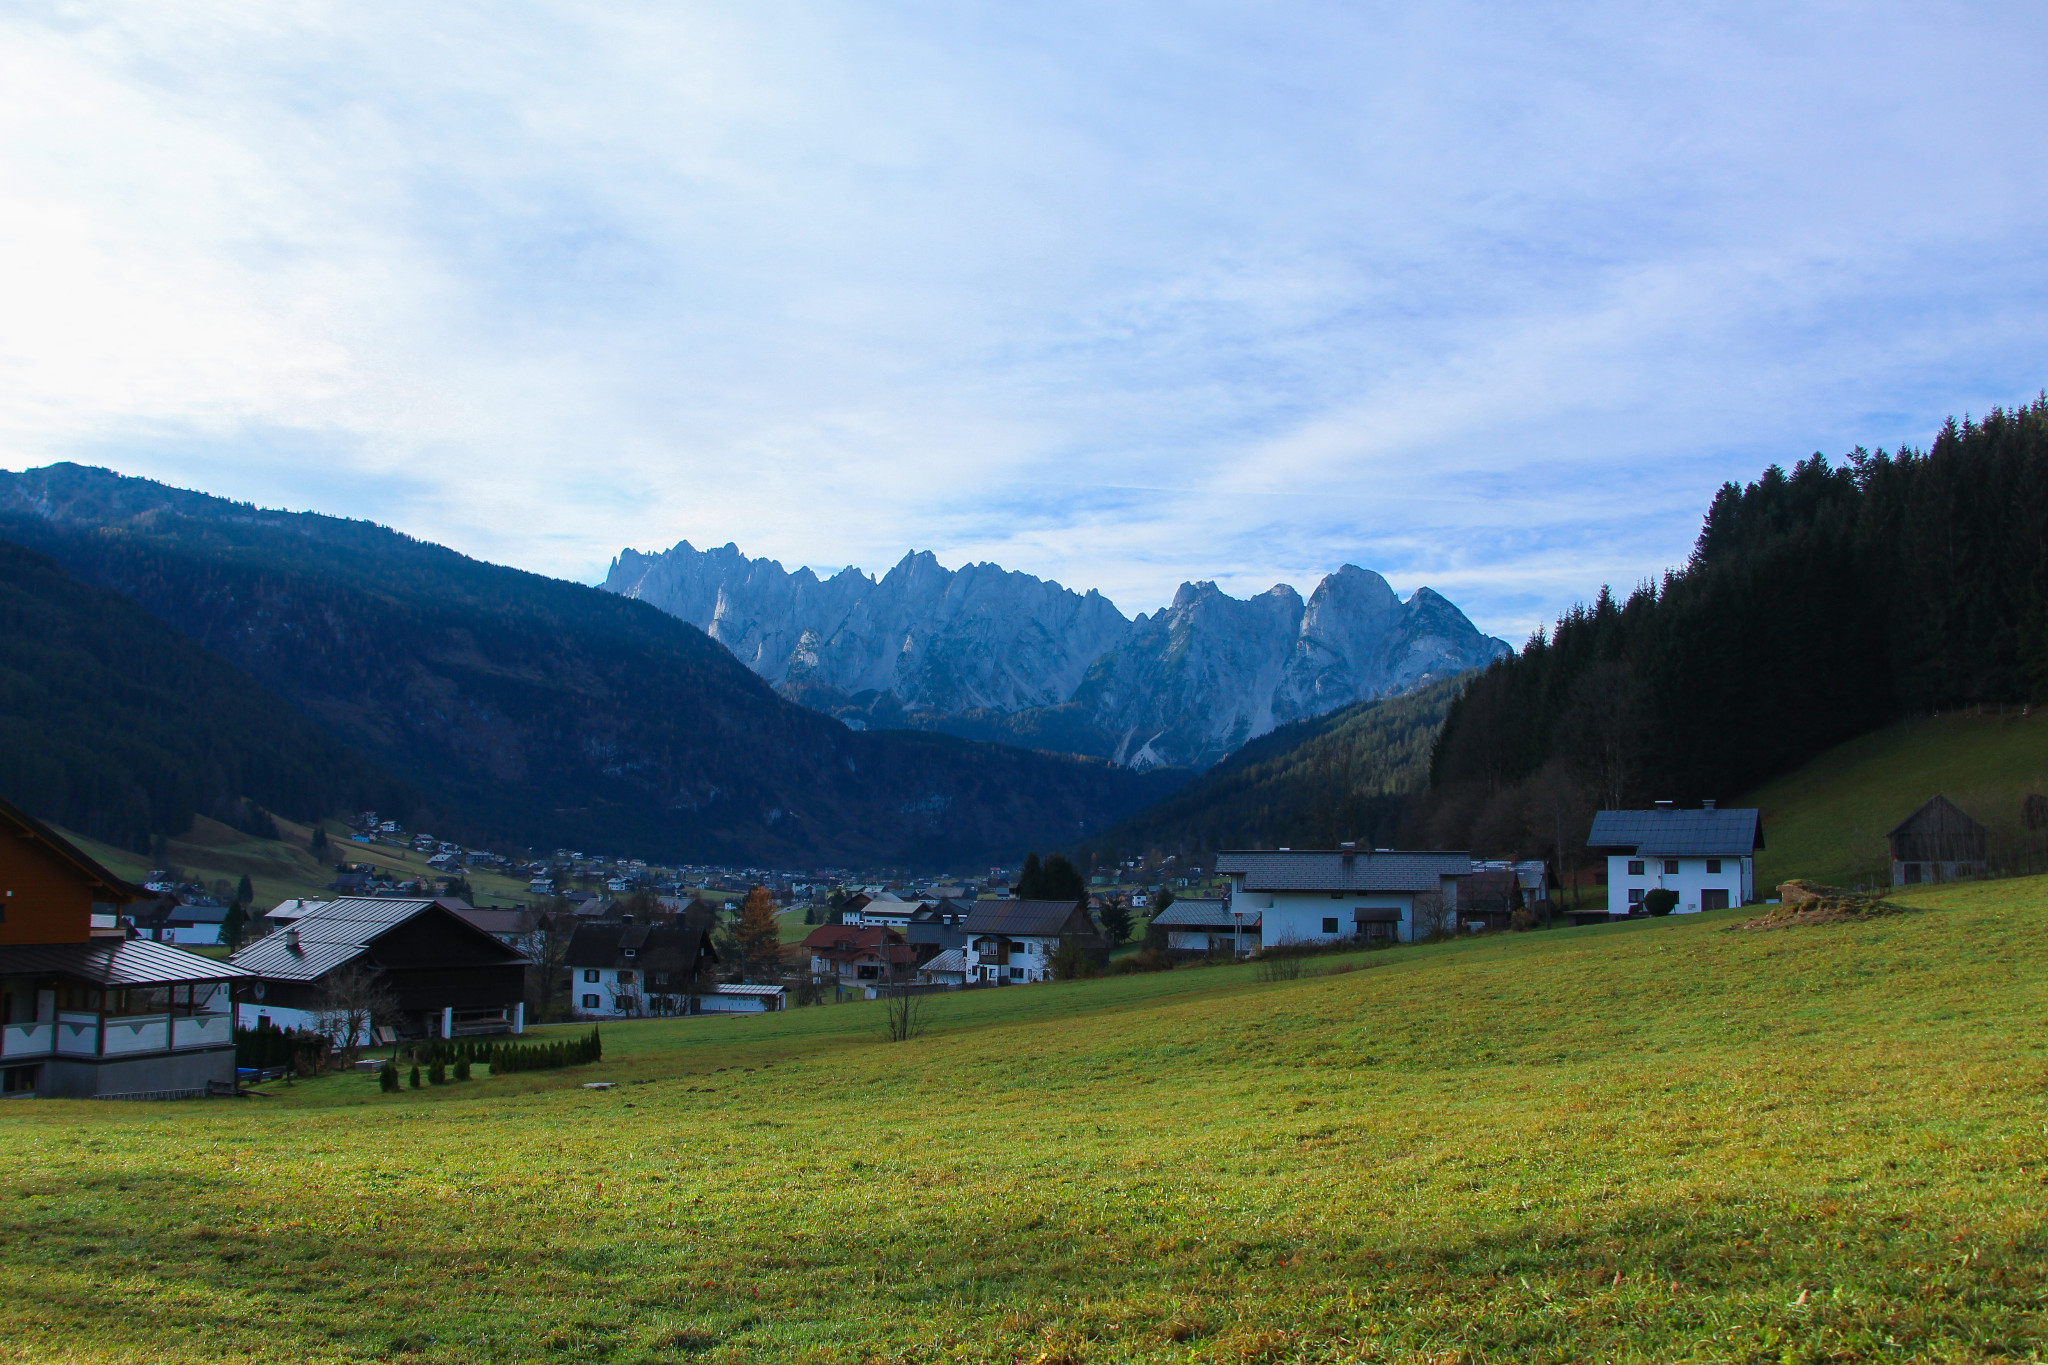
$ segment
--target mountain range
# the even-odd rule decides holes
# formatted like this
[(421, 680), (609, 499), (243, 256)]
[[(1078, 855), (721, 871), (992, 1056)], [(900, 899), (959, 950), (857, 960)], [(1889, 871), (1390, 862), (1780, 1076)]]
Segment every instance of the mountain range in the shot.
[(785, 699), (695, 626), (621, 595), (479, 561), (364, 521), (269, 510), (74, 464), (0, 474), (0, 540), (34, 553), (0, 559), (0, 606), (13, 634), (0, 654), (0, 776), (19, 786), (6, 795), (33, 812), (134, 845), (147, 834), (179, 835), (194, 813), (249, 816), (247, 801), (302, 820), (351, 801), (401, 802), (413, 822), (465, 843), (578, 848), (678, 860), (805, 866), (934, 865), (1071, 845), (1165, 795), (1185, 776), (926, 733), (861, 732)]
[(928, 552), (912, 552), (877, 579), (850, 567), (828, 578), (743, 554), (732, 544), (700, 552), (686, 541), (659, 555), (622, 550), (602, 587), (652, 605), (698, 627), (786, 696), (861, 728), (914, 728), (1096, 756), (1133, 768), (1208, 767), (1261, 734), (1359, 701), (1400, 695), (1509, 655), (1508, 644), (1480, 633), (1455, 605), (1425, 586), (1403, 601), (1380, 574), (1349, 564), (1323, 579), (1306, 599), (1284, 583), (1246, 601), (1230, 597), (1210, 582), (1184, 583), (1166, 608), (1128, 620), (1107, 598), (983, 562), (948, 571)]

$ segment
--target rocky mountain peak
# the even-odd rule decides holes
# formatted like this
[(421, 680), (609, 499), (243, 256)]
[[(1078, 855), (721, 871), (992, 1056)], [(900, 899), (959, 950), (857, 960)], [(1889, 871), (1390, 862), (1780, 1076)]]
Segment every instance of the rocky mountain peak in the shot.
[(822, 581), (805, 568), (788, 574), (777, 561), (746, 558), (734, 544), (699, 552), (686, 541), (659, 555), (622, 551), (603, 587), (659, 606), (703, 628), (762, 677), (810, 705), (866, 726), (908, 725), (1108, 756), (1135, 766), (1208, 764), (1272, 727), (1366, 698), (1396, 694), (1498, 658), (1509, 647), (1478, 632), (1455, 606), (1425, 587), (1403, 602), (1380, 574), (1348, 563), (1320, 581), (1307, 600), (1284, 582), (1247, 599), (1233, 598), (1209, 580), (1182, 583), (1167, 608), (1127, 620), (1106, 598), (982, 561), (948, 571), (930, 551), (910, 551), (877, 579), (850, 567)]

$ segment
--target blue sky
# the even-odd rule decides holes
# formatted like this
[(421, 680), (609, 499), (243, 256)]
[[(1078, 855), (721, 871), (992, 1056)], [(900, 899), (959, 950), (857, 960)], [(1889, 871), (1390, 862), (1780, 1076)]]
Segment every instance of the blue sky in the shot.
[(1150, 4), (177, 5), (150, 4), (0, 6), (0, 467), (77, 459), (261, 503), (369, 517), (489, 559), (594, 582), (618, 549), (727, 542), (792, 563), (884, 569), (913, 547), (1101, 588), (1129, 614), (1163, 605), (1182, 579), (1210, 578), (1241, 595), (1357, 563), (1452, 596), (1485, 628), (1515, 640), (1607, 581), (1626, 587), (1683, 558), (1715, 486), (1813, 451), (1925, 443), (1945, 416), (2026, 399), (2048, 381), (2047, 11), (2038, 5)]

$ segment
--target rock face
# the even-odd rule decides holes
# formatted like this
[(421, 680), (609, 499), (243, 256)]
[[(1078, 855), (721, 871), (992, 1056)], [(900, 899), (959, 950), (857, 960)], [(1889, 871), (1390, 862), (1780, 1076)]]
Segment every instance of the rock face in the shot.
[(911, 553), (877, 581), (851, 567), (823, 581), (805, 567), (788, 574), (778, 562), (746, 558), (733, 544), (702, 552), (685, 542), (658, 556), (623, 550), (602, 586), (695, 623), (783, 693), (859, 726), (922, 728), (1097, 754), (1134, 767), (1206, 766), (1274, 726), (1330, 711), (1357, 700), (1397, 695), (1506, 655), (1507, 644), (1481, 634), (1453, 604), (1425, 587), (1403, 602), (1380, 575), (1349, 564), (1321, 581), (1307, 601), (1285, 584), (1244, 602), (1222, 593), (1213, 583), (1184, 584), (1168, 608), (1127, 621), (1107, 599), (986, 563), (948, 571), (928, 552)]

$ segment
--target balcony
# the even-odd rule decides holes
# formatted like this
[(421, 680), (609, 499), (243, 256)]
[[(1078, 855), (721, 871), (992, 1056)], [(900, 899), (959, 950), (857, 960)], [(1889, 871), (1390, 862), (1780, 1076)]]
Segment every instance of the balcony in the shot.
[(233, 1045), (233, 1016), (229, 1014), (105, 1016), (87, 1012), (60, 1011), (55, 1021), (0, 1026), (0, 1058), (11, 1060), (42, 1057), (121, 1058)]

